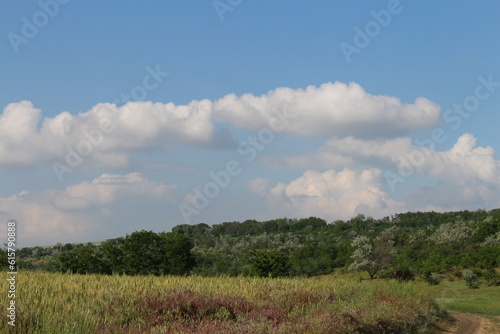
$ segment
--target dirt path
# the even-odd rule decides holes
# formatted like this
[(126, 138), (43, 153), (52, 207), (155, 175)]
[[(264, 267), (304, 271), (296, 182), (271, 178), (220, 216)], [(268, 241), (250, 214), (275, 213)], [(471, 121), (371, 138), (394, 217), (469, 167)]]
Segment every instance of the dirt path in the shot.
[(465, 313), (450, 311), (450, 314), (457, 320), (453, 325), (446, 329), (440, 333), (459, 334), (484, 334), (495, 333), (495, 329), (491, 326), (494, 325), (488, 320), (478, 315), (469, 313)]
[(451, 312), (452, 316), (457, 320), (456, 329), (453, 333), (456, 334), (476, 334), (481, 326), (481, 317), (471, 314), (455, 312)]

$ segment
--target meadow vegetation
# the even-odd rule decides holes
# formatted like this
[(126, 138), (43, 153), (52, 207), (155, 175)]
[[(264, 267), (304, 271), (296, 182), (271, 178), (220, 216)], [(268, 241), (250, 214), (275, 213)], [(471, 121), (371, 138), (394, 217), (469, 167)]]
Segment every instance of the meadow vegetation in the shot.
[[(328, 276), (309, 278), (206, 277), (156, 276), (80, 275), (22, 271), (18, 275), (18, 305), (16, 327), (9, 326), (6, 321), (0, 322), (0, 333), (72, 333), (262, 333), (431, 333), (437, 321), (446, 317), (446, 313), (433, 302), (427, 293), (414, 284), (380, 280), (358, 280)], [(0, 290), (5, 291), (7, 287), (5, 280), (0, 283)], [(2, 293), (0, 303), (5, 306), (7, 300)], [(5, 320), (6, 312), (2, 307), (0, 315)]]

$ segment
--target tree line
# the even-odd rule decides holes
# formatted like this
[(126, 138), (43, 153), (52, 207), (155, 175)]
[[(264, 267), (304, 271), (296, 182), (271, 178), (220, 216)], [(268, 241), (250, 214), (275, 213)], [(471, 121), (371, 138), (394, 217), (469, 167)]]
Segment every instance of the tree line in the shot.
[(78, 245), (72, 249), (59, 252), (55, 258), (55, 270), (65, 272), (84, 274), (96, 273), (100, 274), (153, 275), (186, 275), (192, 270), (195, 264), (195, 259), (191, 250), (193, 246), (192, 240), (182, 234), (166, 233), (158, 233), (142, 230), (123, 237), (109, 240), (99, 245), (89, 244)]
[(108, 240), (100, 244), (58, 245), (51, 249), (29, 248), (19, 250), (20, 266), (37, 267), (32, 263), (44, 263), (46, 270), (78, 273), (179, 275), (192, 274), (207, 276), (237, 276), (241, 275), (278, 277), (289, 276), (313, 276), (331, 273), (335, 268), (366, 271), (371, 278), (392, 276), (396, 271), (415, 274), (430, 278), (446, 271), (474, 268), (486, 270), (498, 267), (500, 262), (500, 209), (488, 211), (484, 210), (441, 213), (431, 212), (410, 212), (377, 219), (360, 214), (346, 221), (340, 220), (329, 223), (318, 217), (295, 219), (284, 218), (262, 221), (227, 222), (210, 226), (205, 224), (175, 226), (171, 232), (156, 233), (149, 231), (139, 231), (125, 237)]

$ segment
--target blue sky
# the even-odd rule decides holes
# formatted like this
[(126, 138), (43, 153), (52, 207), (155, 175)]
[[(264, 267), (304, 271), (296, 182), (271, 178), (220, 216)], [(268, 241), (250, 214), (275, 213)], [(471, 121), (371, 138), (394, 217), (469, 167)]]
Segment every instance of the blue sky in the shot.
[[(400, 212), (431, 210), (442, 211), (500, 207), (500, 142), (498, 134), (500, 95), (500, 4), (496, 1), (355, 1), (275, 2), (231, 0), (139, 2), (45, 0), (37, 2), (7, 2), (0, 16), (0, 105), (3, 111), (0, 120), (0, 220), (17, 219), (20, 245), (101, 240), (143, 229), (168, 232), (176, 224), (290, 217), (318, 216), (333, 221), (363, 213), (377, 218)], [(420, 141), (433, 146), (421, 148)]]

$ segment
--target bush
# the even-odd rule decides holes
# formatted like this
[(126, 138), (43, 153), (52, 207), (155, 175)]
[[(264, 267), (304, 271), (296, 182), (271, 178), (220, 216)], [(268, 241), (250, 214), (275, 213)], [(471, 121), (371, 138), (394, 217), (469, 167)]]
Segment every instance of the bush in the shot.
[(441, 281), (443, 279), (443, 275), (441, 273), (435, 272), (426, 272), (423, 277), (426, 282), (430, 285), (438, 285)]
[(455, 278), (461, 279), (463, 275), (463, 273), (459, 270), (454, 270), (452, 274)]
[(484, 275), (483, 274), (482, 270), (476, 269), (472, 269), (473, 273), (475, 273), (478, 278), (480, 278)]
[(394, 270), (386, 269), (388, 270), (383, 270), (379, 272), (377, 276), (382, 279), (391, 279), (395, 277), (395, 272)]
[(479, 281), (478, 283), (479, 278), (477, 274), (473, 271), (469, 270), (466, 270), (463, 276), (463, 278), (465, 281), (467, 286), (472, 289), (476, 289), (479, 288)]
[(406, 282), (413, 281), (415, 278), (415, 276), (413, 272), (409, 269), (402, 269), (404, 270), (400, 270), (401, 274), (401, 275), (396, 277), (397, 281), (400, 282)]
[(483, 276), (484, 280), (485, 279), (487, 286), (500, 286), (500, 274), (499, 274), (492, 268), (490, 268)]

